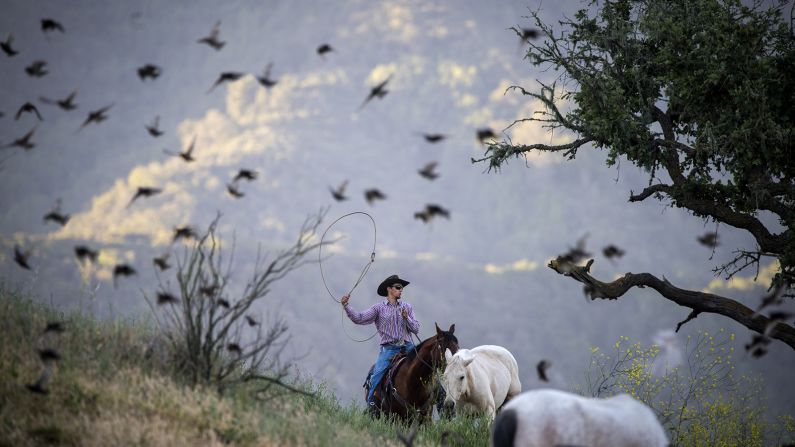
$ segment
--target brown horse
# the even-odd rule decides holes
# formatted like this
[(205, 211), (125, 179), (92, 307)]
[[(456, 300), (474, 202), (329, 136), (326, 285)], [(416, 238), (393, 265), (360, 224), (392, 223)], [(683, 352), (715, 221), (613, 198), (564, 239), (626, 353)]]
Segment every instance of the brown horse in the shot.
[(374, 394), (374, 398), (379, 405), (382, 413), (388, 416), (396, 416), (406, 422), (418, 416), (421, 421), (431, 418), (433, 404), (438, 396), (436, 388), (441, 388), (434, 380), (434, 372), (444, 367), (446, 348), (455, 353), (458, 349), (458, 340), (454, 335), (455, 323), (447, 331), (443, 331), (436, 325), (436, 334), (422, 342), (403, 356), (399, 354), (393, 359), (393, 363), (399, 361), (391, 377), (388, 370)]

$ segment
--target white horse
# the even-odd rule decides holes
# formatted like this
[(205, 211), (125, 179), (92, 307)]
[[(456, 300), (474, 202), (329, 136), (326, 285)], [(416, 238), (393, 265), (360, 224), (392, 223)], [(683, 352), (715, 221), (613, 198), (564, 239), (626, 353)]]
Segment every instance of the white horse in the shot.
[(492, 421), (495, 417), (497, 409), (505, 402), (521, 392), (521, 383), (518, 377), (518, 365), (512, 354), (503, 347), (491, 345), (485, 345), (470, 349), (459, 349), (455, 355), (451, 354), (449, 350), (445, 351), (447, 365), (444, 372), (443, 383), (446, 393), (445, 406), (454, 405), (457, 412), (481, 414), (485, 413)]
[(669, 444), (663, 428), (650, 408), (627, 394), (623, 394), (608, 398), (589, 398), (566, 392), (549, 389), (539, 389), (522, 393), (505, 406), (493, 424), (491, 447), (549, 447), (563, 445), (597, 447), (664, 447)]

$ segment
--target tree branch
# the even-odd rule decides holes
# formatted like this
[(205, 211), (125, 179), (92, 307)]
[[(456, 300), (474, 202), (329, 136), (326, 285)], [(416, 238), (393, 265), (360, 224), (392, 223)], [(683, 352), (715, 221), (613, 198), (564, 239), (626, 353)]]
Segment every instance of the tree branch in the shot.
[(584, 284), (590, 290), (591, 298), (616, 299), (622, 296), (633, 287), (650, 287), (654, 289), (665, 298), (699, 313), (713, 313), (725, 316), (760, 334), (764, 334), (767, 328), (769, 337), (780, 340), (795, 350), (795, 327), (786, 324), (780, 323), (770, 329), (771, 320), (734, 300), (714, 294), (681, 289), (674, 286), (663, 278), (662, 280), (648, 273), (633, 274), (629, 273), (614, 281), (606, 283), (593, 278), (588, 272), (594, 260), (589, 261), (585, 267), (567, 265), (557, 260), (551, 260), (548, 266), (560, 274), (570, 277)]

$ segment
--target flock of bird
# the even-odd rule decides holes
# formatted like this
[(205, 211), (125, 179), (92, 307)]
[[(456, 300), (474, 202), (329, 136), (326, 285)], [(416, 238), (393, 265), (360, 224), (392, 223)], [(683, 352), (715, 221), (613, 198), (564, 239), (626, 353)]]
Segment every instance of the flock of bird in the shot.
[[(18, 120), (25, 114), (31, 114), (38, 120), (37, 124), (25, 134), (0, 148), (19, 148), (28, 151), (36, 147), (33, 137), (39, 122), (43, 121), (42, 114), (33, 102), (26, 102), (16, 112), (13, 119)], [(258, 176), (257, 170), (241, 169), (226, 185), (226, 189), (231, 198), (240, 199), (245, 195), (240, 186), (242, 181), (255, 181)], [(450, 211), (439, 204), (430, 203), (414, 213), (414, 218), (424, 223), (429, 223), (437, 217), (450, 218)], [(38, 100), (43, 104), (55, 106), (66, 112), (75, 111), (79, 107), (76, 102), (77, 90), (73, 91), (63, 99), (53, 99), (41, 96)], [(197, 39), (198, 44), (206, 45), (216, 51), (221, 51), (227, 43), (221, 39), (221, 22), (217, 21), (208, 35)], [(91, 124), (98, 124), (108, 119), (113, 103), (89, 112), (77, 132)], [(389, 92), (387, 86), (391, 79), (391, 75), (370, 89), (358, 110), (363, 108), (373, 99), (383, 99)], [(137, 68), (137, 74), (142, 82), (154, 81), (162, 74), (163, 68), (150, 63)], [(59, 199), (51, 211), (44, 215), (44, 221), (64, 226), (69, 222), (70, 215), (61, 212)], [(138, 186), (127, 207), (131, 206), (138, 200), (161, 194), (162, 188), (151, 186)], [(220, 74), (207, 92), (211, 92), (220, 85), (241, 79), (248, 73), (227, 71)], [(164, 150), (166, 154), (178, 157), (188, 164), (196, 160), (194, 153), (196, 142), (195, 136), (186, 149), (179, 152)], [(37, 60), (24, 69), (30, 77), (41, 77), (48, 74), (47, 61)], [(254, 76), (265, 89), (273, 88), (280, 82), (271, 75), (273, 64), (269, 63), (261, 76)], [(41, 31), (46, 34), (56, 32), (65, 33), (67, 29), (59, 22), (51, 18), (41, 19)], [(416, 172), (427, 181), (435, 181), (440, 175), (437, 171), (438, 161), (428, 163)], [(75, 254), (80, 262), (96, 262), (97, 252), (83, 245), (75, 247)], [(363, 190), (365, 201), (370, 205), (387, 199), (387, 195), (375, 187)], [(15, 48), (14, 37), (9, 34), (5, 41), (0, 42), (0, 48), (9, 59), (21, 53)], [(15, 245), (13, 258), (22, 268), (31, 269), (28, 260), (31, 253)], [(344, 180), (336, 188), (328, 187), (333, 199), (340, 202), (350, 199), (345, 193), (349, 181)], [(166, 133), (160, 126), (160, 115), (144, 127), (150, 136), (157, 139)], [(188, 239), (196, 237), (196, 231), (191, 227), (174, 227), (173, 242), (183, 238)], [(135, 275), (137, 270), (126, 264), (117, 264), (112, 272), (115, 285), (117, 277)], [(442, 133), (418, 133), (428, 144), (438, 144), (449, 136)], [(496, 137), (496, 133), (487, 127), (476, 130), (476, 139), (482, 143)], [(323, 43), (316, 48), (315, 53), (323, 59), (336, 51), (329, 43)], [(154, 265), (161, 270), (168, 269), (167, 254), (153, 259)], [(537, 31), (524, 29), (520, 35), (524, 39), (539, 37)]]
[[(17, 148), (27, 151), (35, 148), (34, 136), (40, 122), (45, 120), (35, 102), (27, 101), (13, 114), (16, 122), (28, 114), (36, 118), (36, 124), (23, 135), (6, 144), (0, 144), (0, 150)], [(31, 392), (46, 393), (46, 384), (51, 376), (53, 363), (60, 358), (55, 350), (49, 348), (40, 350), (40, 357), (44, 365), (44, 371), (39, 380), (27, 386)], [(251, 182), (257, 180), (258, 172), (250, 169), (241, 169), (226, 185), (227, 193), (236, 200), (245, 196), (240, 186), (242, 182)], [(39, 103), (58, 108), (65, 112), (73, 112), (79, 108), (77, 101), (78, 90), (74, 89), (65, 98), (55, 99), (39, 95)], [(438, 204), (427, 204), (424, 208), (414, 213), (414, 218), (427, 224), (439, 216), (450, 220), (450, 211)], [(217, 21), (207, 36), (197, 38), (197, 44), (206, 45), (216, 51), (221, 51), (227, 43), (221, 39), (221, 22)], [(88, 126), (106, 121), (114, 104), (110, 103), (98, 109), (88, 111), (85, 119), (76, 132), (80, 132)], [(392, 78), (392, 74), (370, 89), (358, 109), (360, 111), (375, 99), (383, 99), (389, 92), (387, 87)], [(85, 245), (76, 245), (73, 253), (81, 265), (88, 263), (97, 264), (100, 251)], [(154, 82), (163, 72), (163, 67), (148, 63), (136, 69), (139, 80), (143, 82)], [(61, 202), (59, 198), (52, 209), (43, 216), (44, 221), (66, 226), (70, 220), (70, 215), (61, 211)], [(26, 75), (35, 78), (40, 78), (49, 74), (48, 61), (37, 59), (24, 68)], [(226, 71), (220, 73), (206, 93), (210, 93), (221, 85), (239, 80), (249, 73)], [(164, 190), (153, 186), (138, 186), (127, 207), (134, 205), (137, 201), (160, 194)], [(32, 251), (15, 244), (13, 259), (20, 268), (33, 270), (29, 259)], [(254, 76), (262, 87), (270, 90), (280, 82), (272, 74), (273, 64), (269, 62), (262, 74)], [(51, 18), (45, 18), (40, 21), (42, 31), (45, 35), (56, 32), (67, 33), (63, 23)], [(120, 263), (113, 266), (112, 276), (115, 287), (118, 278), (136, 275), (137, 271), (132, 265)], [(182, 152), (163, 151), (167, 154), (178, 157), (186, 163), (195, 162), (196, 137)], [(0, 41), (0, 48), (7, 58), (13, 58), (20, 54), (13, 35), (9, 34), (4, 41)], [(190, 226), (174, 227), (172, 243), (184, 239), (194, 239), (198, 237), (196, 230)], [(427, 181), (435, 181), (440, 175), (436, 170), (439, 162), (430, 162), (416, 172)], [(387, 199), (387, 195), (376, 188), (364, 189), (364, 200), (370, 205)], [(160, 115), (143, 127), (152, 138), (160, 138), (166, 131), (160, 128)], [(333, 199), (340, 202), (350, 199), (345, 193), (349, 181), (345, 180), (338, 187), (329, 189)], [(449, 136), (441, 133), (418, 133), (428, 144), (439, 144)], [(151, 261), (159, 271), (165, 271), (171, 267), (168, 261), (171, 254), (167, 252)], [(323, 60), (337, 50), (329, 44), (323, 43), (314, 51)], [(482, 143), (497, 136), (490, 128), (477, 129), (476, 138)], [(157, 304), (177, 303), (178, 299), (166, 292), (161, 292), (157, 294)], [(62, 323), (50, 322), (45, 331), (45, 335), (63, 331)], [(524, 30), (522, 35), (524, 39), (539, 37), (535, 30)], [(0, 110), (0, 118), (5, 117), (4, 113)]]

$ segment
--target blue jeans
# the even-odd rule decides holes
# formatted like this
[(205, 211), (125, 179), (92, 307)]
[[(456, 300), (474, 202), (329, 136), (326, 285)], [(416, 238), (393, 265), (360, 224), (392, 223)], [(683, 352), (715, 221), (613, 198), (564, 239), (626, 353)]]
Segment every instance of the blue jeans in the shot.
[[(392, 345), (385, 345), (381, 346), (379, 355), (376, 361), (370, 381), (371, 384), (367, 398), (368, 404), (373, 402), (373, 393), (386, 372), (392, 358), (401, 351), (401, 347)], [(404, 346), (407, 353), (414, 349), (413, 343), (409, 342)]]

